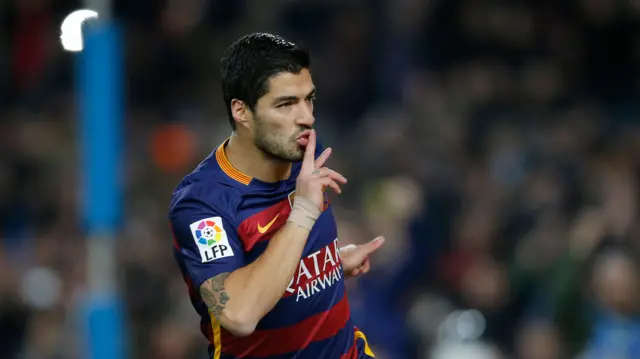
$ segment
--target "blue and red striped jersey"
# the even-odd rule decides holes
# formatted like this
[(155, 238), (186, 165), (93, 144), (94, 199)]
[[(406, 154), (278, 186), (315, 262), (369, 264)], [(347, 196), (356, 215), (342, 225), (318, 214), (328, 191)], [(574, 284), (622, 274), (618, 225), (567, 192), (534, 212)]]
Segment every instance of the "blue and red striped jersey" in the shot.
[[(249, 358), (296, 359), (351, 359), (373, 357), (362, 333), (351, 322), (349, 303), (346, 295), (341, 260), (338, 248), (337, 229), (328, 197), (322, 213), (311, 231), (298, 266), (288, 287), (275, 307), (260, 321), (252, 334), (245, 337), (236, 337), (221, 327), (200, 297), (199, 288), (204, 281), (221, 273), (231, 272), (256, 260), (266, 248), (271, 237), (286, 223), (295, 193), (295, 184), (301, 163), (293, 163), (289, 179), (273, 183), (266, 183), (241, 173), (229, 163), (224, 150), (226, 142), (219, 146), (190, 174), (183, 179), (174, 192), (169, 212), (170, 222), (174, 236), (174, 254), (188, 288), (192, 304), (201, 317), (201, 330), (209, 341), (209, 357), (215, 359)], [(321, 153), (319, 145), (315, 157)]]

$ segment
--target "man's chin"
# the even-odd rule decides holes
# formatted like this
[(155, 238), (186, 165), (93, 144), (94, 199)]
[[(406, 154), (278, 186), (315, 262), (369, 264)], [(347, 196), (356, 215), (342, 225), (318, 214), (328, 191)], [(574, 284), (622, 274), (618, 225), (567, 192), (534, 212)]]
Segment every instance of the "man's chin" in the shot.
[(288, 163), (298, 162), (302, 160), (304, 156), (304, 152), (302, 150), (295, 153), (279, 153), (265, 152), (266, 154), (274, 160), (281, 162), (290, 162)]
[(284, 160), (288, 162), (301, 162), (304, 156), (304, 152), (303, 152), (299, 154), (294, 154), (286, 156), (287, 157), (282, 157), (283, 159)]
[(289, 151), (284, 151), (284, 153), (280, 154), (280, 156), (284, 161), (291, 162), (297, 162), (301, 161), (304, 157), (304, 155), (305, 149), (296, 143)]
[(297, 152), (296, 152), (290, 156), (291, 162), (298, 162), (303, 160), (305, 151), (304, 150), (303, 148), (299, 148)]

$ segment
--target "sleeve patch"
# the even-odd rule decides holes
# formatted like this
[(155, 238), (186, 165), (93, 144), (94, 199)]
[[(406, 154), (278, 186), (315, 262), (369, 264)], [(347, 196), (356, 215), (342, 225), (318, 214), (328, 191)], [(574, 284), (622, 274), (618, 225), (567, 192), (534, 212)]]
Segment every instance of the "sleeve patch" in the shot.
[(192, 235), (201, 255), (202, 263), (210, 262), (222, 258), (234, 256), (233, 250), (229, 243), (228, 238), (223, 226), (221, 217), (210, 217), (190, 224)]

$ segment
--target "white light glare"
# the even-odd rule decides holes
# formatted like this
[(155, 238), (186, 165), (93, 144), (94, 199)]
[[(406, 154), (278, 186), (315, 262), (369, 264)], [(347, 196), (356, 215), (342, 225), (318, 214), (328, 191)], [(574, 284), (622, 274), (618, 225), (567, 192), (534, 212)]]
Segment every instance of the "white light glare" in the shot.
[(63, 47), (66, 51), (75, 52), (83, 51), (84, 46), (82, 26), (84, 22), (90, 19), (97, 19), (99, 14), (95, 11), (87, 9), (79, 9), (66, 16), (61, 25), (60, 32), (61, 30), (60, 39)]

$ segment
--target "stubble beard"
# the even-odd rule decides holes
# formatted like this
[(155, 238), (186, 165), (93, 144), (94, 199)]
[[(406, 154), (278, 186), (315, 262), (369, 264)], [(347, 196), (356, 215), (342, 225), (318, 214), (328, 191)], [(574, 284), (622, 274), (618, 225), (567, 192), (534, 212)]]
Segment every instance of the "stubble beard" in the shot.
[(264, 122), (256, 116), (255, 123), (254, 142), (257, 148), (274, 161), (283, 162), (297, 162), (302, 160), (305, 151), (296, 143), (297, 136), (288, 138), (274, 134)]

